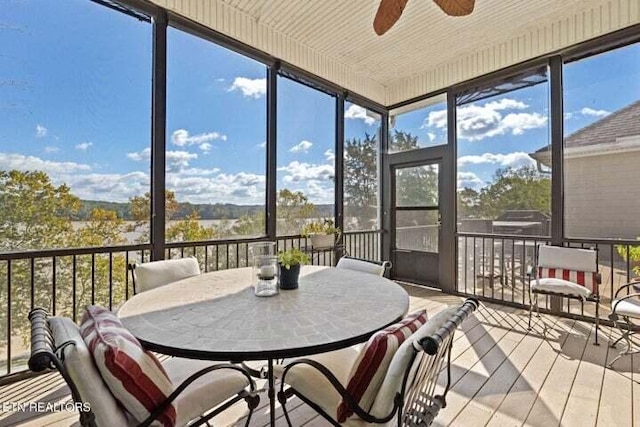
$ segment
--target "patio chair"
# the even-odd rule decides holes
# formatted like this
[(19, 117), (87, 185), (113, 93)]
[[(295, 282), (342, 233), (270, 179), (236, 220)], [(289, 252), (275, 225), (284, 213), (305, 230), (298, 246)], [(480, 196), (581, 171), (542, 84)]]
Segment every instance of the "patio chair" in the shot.
[[(469, 298), (460, 306), (452, 307), (439, 313), (406, 338), (393, 354), (389, 349), (393, 346), (383, 346), (385, 357), (391, 360), (384, 371), (381, 365), (371, 369), (374, 375), (367, 391), (366, 402), (363, 394), (353, 390), (362, 390), (362, 366), (369, 366), (376, 357), (370, 357), (370, 344), (377, 341), (385, 331), (375, 333), (361, 350), (355, 347), (317, 355), (302, 359), (295, 359), (288, 364), (276, 366), (276, 373), (282, 383), (278, 396), (288, 425), (292, 425), (286, 405), (289, 398), (296, 396), (313, 408), (333, 426), (361, 426), (368, 423), (403, 426), (430, 426), (442, 407), (446, 407), (446, 399), (451, 379), (451, 352), (455, 330), (479, 305), (477, 300)], [(447, 373), (445, 386), (437, 386), (438, 378), (445, 364)], [(397, 339), (398, 331), (391, 334)]]
[(255, 384), (249, 375), (239, 366), (228, 364), (214, 364), (189, 359), (171, 358), (162, 362), (162, 366), (174, 386), (173, 392), (140, 424), (133, 416), (124, 410), (106, 385), (82, 336), (79, 327), (70, 318), (58, 317), (50, 317), (44, 309), (36, 308), (30, 312), (29, 317), (31, 324), (31, 353), (28, 363), (30, 369), (34, 372), (57, 370), (63, 378), (70, 389), (72, 398), (79, 410), (79, 420), (81, 426), (148, 426), (161, 417), (169, 405), (174, 405), (177, 425), (181, 426), (193, 421), (193, 426), (203, 424), (240, 400), (246, 400), (249, 412), (246, 424), (248, 425), (254, 409), (259, 405), (259, 397), (256, 393)]
[(130, 263), (128, 267), (132, 274), (132, 279), (134, 294), (150, 290), (183, 279), (201, 274), (201, 271), (197, 259), (194, 257), (155, 261), (140, 264), (136, 263)]
[(391, 268), (391, 263), (388, 261), (375, 261), (369, 260), (348, 256), (342, 256), (339, 260), (335, 268), (342, 268), (374, 274), (383, 277), (387, 269)]
[(529, 297), (530, 301), (528, 327), (531, 331), (531, 318), (534, 305), (536, 309), (536, 313), (539, 318), (539, 309), (538, 298), (540, 294), (579, 300), (583, 309), (585, 301), (595, 302), (595, 345), (599, 345), (598, 341), (599, 319), (599, 286), (601, 279), (598, 271), (597, 252), (592, 250), (545, 245), (540, 245), (537, 250), (536, 265), (535, 269), (530, 268), (527, 272), (529, 287)]
[[(612, 302), (612, 311), (609, 317), (614, 323), (615, 327), (619, 329), (622, 335), (615, 342), (610, 345), (613, 349), (620, 341), (624, 339), (626, 343), (626, 348), (617, 355), (607, 366), (611, 367), (617, 360), (626, 355), (639, 353), (640, 350), (632, 350), (633, 346), (630, 336), (634, 333), (634, 326), (630, 319), (640, 319), (640, 280), (635, 280), (619, 288), (616, 293)], [(631, 288), (636, 291), (623, 296), (619, 296), (623, 290), (628, 290)], [(622, 324), (621, 317), (624, 321), (625, 325)]]

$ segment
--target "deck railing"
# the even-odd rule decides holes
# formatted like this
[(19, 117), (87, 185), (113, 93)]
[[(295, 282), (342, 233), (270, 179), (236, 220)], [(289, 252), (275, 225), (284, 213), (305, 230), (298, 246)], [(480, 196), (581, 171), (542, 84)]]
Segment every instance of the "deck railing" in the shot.
[[(68, 316), (78, 321), (86, 304), (96, 304), (114, 309), (133, 295), (131, 280), (127, 272), (127, 263), (150, 261), (151, 244), (139, 244), (98, 248), (58, 249), (18, 252), (0, 254), (0, 380), (8, 375), (25, 370), (29, 346), (27, 313), (35, 306), (44, 307), (53, 315)], [(204, 272), (249, 266), (249, 245), (253, 242), (268, 241), (264, 238), (193, 242), (174, 242), (166, 244), (165, 258), (176, 258), (194, 255)], [(313, 265), (334, 265), (339, 255), (346, 254), (372, 260), (380, 260), (380, 231), (345, 232), (342, 245), (334, 249), (322, 249), (312, 248), (307, 239), (301, 236), (281, 236), (276, 241), (278, 250), (296, 247), (309, 253)]]
[[(546, 237), (473, 233), (458, 233), (458, 274), (457, 291), (463, 294), (479, 296), (492, 301), (528, 308), (529, 302), (528, 283), (526, 273), (527, 268), (535, 264), (536, 247), (541, 244), (548, 244), (550, 239)], [(640, 248), (640, 242), (632, 240), (584, 239), (566, 239), (562, 245), (570, 247), (597, 249), (599, 270), (602, 280), (599, 290), (601, 298), (600, 305), (600, 316), (605, 320), (610, 310), (610, 303), (616, 291), (635, 277), (634, 268), (638, 268), (631, 255), (635, 249)], [(553, 308), (570, 315), (591, 318), (596, 314), (592, 303), (583, 306), (575, 301), (562, 299), (562, 306), (554, 306)], [(541, 308), (551, 310), (553, 301), (547, 296), (541, 303)]]

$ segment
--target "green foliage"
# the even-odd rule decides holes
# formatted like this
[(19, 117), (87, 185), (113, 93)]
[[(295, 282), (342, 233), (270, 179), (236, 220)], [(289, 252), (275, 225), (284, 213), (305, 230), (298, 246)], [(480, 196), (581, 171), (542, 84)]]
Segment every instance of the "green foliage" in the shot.
[(67, 185), (54, 186), (45, 172), (22, 172), (13, 170), (11, 171), (0, 171), (0, 240), (0, 252), (28, 250), (32, 250), (55, 247), (65, 247), (69, 236), (74, 234), (70, 217), (77, 212), (79, 205), (79, 199), (70, 193), (70, 189)]
[(292, 267), (290, 266), (308, 264), (310, 261), (310, 257), (306, 254), (300, 250), (296, 248), (292, 248), (287, 250), (278, 252), (278, 263), (288, 270)]
[[(632, 270), (636, 275), (640, 275), (640, 245), (634, 246), (629, 246), (628, 257), (627, 254), (627, 247), (623, 245), (616, 245), (615, 247), (617, 252), (624, 261), (630, 261), (632, 266)], [(640, 237), (636, 239), (640, 241)]]
[(304, 225), (308, 219), (313, 218), (316, 213), (316, 209), (314, 204), (310, 202), (306, 196), (302, 192), (298, 191), (294, 192), (288, 189), (283, 189), (278, 192), (277, 203), (278, 235), (292, 235), (297, 233)]
[(551, 183), (549, 177), (541, 174), (533, 167), (524, 167), (519, 169), (507, 168), (497, 170), (492, 183), (478, 192), (467, 188), (458, 194), (458, 208), (461, 215), (467, 214), (471, 217), (482, 218), (495, 218), (507, 210), (538, 210), (550, 216), (551, 204)]
[(319, 221), (313, 221), (304, 225), (302, 229), (300, 234), (304, 237), (308, 237), (313, 234), (324, 234), (322, 235), (340, 234), (340, 228), (335, 226), (333, 219), (322, 219)]
[(258, 212), (252, 215), (242, 215), (232, 227), (232, 231), (234, 235), (243, 236), (261, 236), (266, 234), (266, 219), (264, 211), (262, 212)]
[(362, 230), (374, 228), (377, 216), (377, 195), (378, 183), (377, 162), (378, 142), (376, 137), (366, 134), (364, 139), (353, 138), (345, 141), (344, 178), (344, 191), (345, 219), (355, 221), (354, 225), (345, 222), (345, 229)]
[(192, 212), (187, 218), (173, 222), (172, 224), (167, 227), (166, 234), (166, 241), (197, 241), (210, 240), (216, 236), (216, 228), (212, 226), (209, 227), (201, 225), (199, 221), (200, 218), (196, 212)]

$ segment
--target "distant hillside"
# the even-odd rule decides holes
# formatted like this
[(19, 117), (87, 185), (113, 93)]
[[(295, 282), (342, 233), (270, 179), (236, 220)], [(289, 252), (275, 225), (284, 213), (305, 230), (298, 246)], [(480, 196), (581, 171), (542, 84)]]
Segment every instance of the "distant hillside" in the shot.
[[(211, 204), (193, 204), (187, 203), (178, 203), (178, 210), (174, 219), (178, 219), (183, 218), (195, 211), (199, 215), (200, 219), (237, 219), (244, 215), (251, 215), (263, 211), (264, 207), (260, 205)], [(132, 220), (129, 211), (129, 203), (123, 203), (85, 200), (81, 200), (81, 206), (78, 212), (73, 219), (81, 221), (88, 219), (91, 211), (96, 208), (113, 211), (117, 212), (118, 217), (127, 220)], [(333, 217), (333, 205), (316, 205), (317, 217)]]

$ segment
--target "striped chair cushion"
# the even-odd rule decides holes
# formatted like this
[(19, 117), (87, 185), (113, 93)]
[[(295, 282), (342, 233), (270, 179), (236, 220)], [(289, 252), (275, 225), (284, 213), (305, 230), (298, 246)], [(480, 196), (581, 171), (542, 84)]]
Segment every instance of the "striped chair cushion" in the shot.
[(585, 287), (591, 291), (594, 295), (598, 295), (598, 276), (597, 272), (589, 272), (558, 268), (538, 267), (538, 278), (553, 278), (565, 280)]
[[(88, 306), (83, 316), (80, 331), (83, 338), (93, 357), (97, 367), (104, 381), (114, 396), (122, 405), (137, 421), (141, 422), (145, 420), (155, 408), (169, 396), (173, 390), (173, 385), (164, 369), (155, 356), (149, 352), (144, 350), (140, 343), (122, 324), (115, 314), (104, 308), (93, 306)], [(163, 427), (173, 427), (176, 422), (176, 409), (171, 404), (157, 420)]]
[[(346, 388), (348, 392), (363, 409), (369, 410), (374, 401), (395, 353), (403, 342), (423, 325), (427, 322), (427, 314), (424, 309), (407, 316), (401, 321), (388, 327), (372, 336), (360, 352), (351, 369), (348, 383)], [(343, 399), (337, 409), (337, 418), (340, 423), (344, 422), (354, 413)]]

